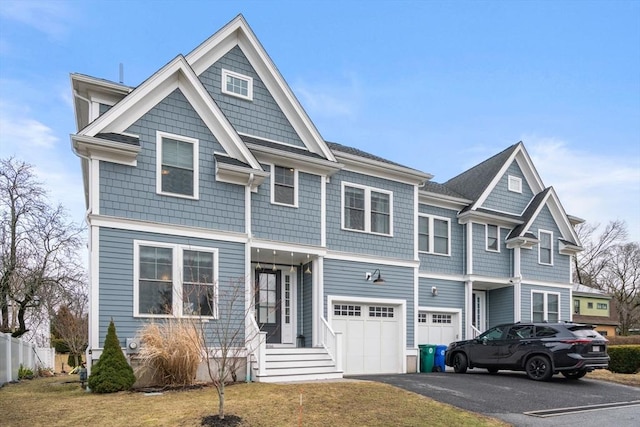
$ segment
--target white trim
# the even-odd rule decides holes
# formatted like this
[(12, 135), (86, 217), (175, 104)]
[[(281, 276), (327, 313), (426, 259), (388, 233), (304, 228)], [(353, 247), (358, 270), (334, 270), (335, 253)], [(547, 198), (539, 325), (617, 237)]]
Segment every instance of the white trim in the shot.
[[(95, 349), (99, 348), (99, 325), (100, 307), (99, 303), (100, 275), (99, 276), (100, 258), (99, 227), (90, 223), (89, 248), (90, 248), (89, 259), (89, 275), (90, 279), (89, 294), (90, 305), (89, 314), (89, 349)], [(95, 358), (95, 354), (91, 357)]]
[(419, 278), (424, 279), (435, 279), (449, 281), (460, 282), (464, 282), (470, 278), (467, 275), (459, 274), (432, 273), (424, 272), (419, 272), (418, 274)]
[[(223, 68), (221, 71), (221, 87), (222, 93), (228, 95), (246, 100), (253, 101), (253, 78), (249, 76), (228, 70)], [(225, 78), (230, 77), (243, 81), (247, 82), (247, 95), (228, 90)]]
[(465, 235), (466, 241), (466, 245), (465, 249), (466, 253), (466, 275), (473, 275), (473, 223), (474, 222), (470, 221), (466, 223), (466, 231)]
[(320, 235), (321, 240), (320, 244), (322, 247), (326, 247), (327, 223), (327, 208), (326, 204), (327, 196), (327, 191), (326, 187), (327, 183), (327, 178), (324, 174), (320, 176), (321, 195), (320, 199), (321, 207), (320, 229), (321, 237)]
[[(298, 208), (299, 178), (298, 169), (279, 165), (271, 163), (270, 166), (270, 200), (271, 204), (288, 207)], [(282, 203), (275, 200), (275, 184), (276, 186), (275, 171), (276, 167), (293, 170), (294, 177), (293, 190), (293, 204)]]
[[(554, 266), (554, 255), (553, 257), (554, 248), (553, 231), (545, 230), (540, 228), (538, 231), (538, 264), (548, 266)], [(541, 261), (541, 257), (542, 243), (541, 236), (544, 234), (549, 235), (549, 239), (550, 247), (549, 249), (550, 253), (550, 262), (548, 263)]]
[[(491, 224), (485, 224), (485, 251), (497, 253), (500, 253), (501, 249), (501, 227), (497, 225)], [(495, 227), (497, 235), (496, 236), (496, 243), (497, 249), (493, 249), (489, 248), (489, 227)]]
[[(401, 369), (399, 373), (406, 373), (406, 356), (407, 351), (406, 347), (407, 337), (406, 321), (407, 313), (407, 301), (402, 299), (382, 298), (348, 296), (332, 295), (327, 295), (327, 320), (332, 329), (334, 329), (333, 322), (333, 306), (334, 302), (339, 302), (388, 305), (399, 306), (401, 311), (397, 317), (399, 321), (400, 345)], [(414, 342), (416, 332), (414, 329)], [(417, 318), (417, 314), (413, 317)]]
[[(562, 296), (560, 292), (556, 292), (534, 289), (530, 290), (530, 319), (533, 323), (533, 305), (534, 307), (533, 295), (536, 293), (543, 294), (543, 304), (544, 308), (543, 315), (543, 321), (548, 321), (548, 295), (557, 295), (558, 299), (558, 311), (557, 315), (558, 317), (557, 322), (562, 321)], [(571, 306), (570, 311), (571, 312), (573, 311)]]
[(327, 259), (367, 263), (371, 263), (383, 265), (413, 268), (418, 268), (421, 263), (418, 261), (409, 261), (389, 258), (373, 255), (355, 254), (338, 252), (328, 251), (327, 249), (325, 257)]
[[(170, 318), (177, 317), (214, 319), (218, 319), (218, 271), (219, 249), (207, 247), (143, 240), (134, 239), (133, 244), (133, 317), (138, 318)], [(145, 246), (161, 248), (168, 248), (172, 250), (172, 286), (173, 290), (172, 301), (172, 313), (158, 315), (139, 312), (139, 274), (140, 246)], [(182, 295), (184, 284), (183, 270), (185, 250), (211, 253), (213, 257), (213, 273), (212, 284), (214, 291), (212, 312), (212, 316), (193, 316), (183, 315)]]
[(100, 160), (88, 160), (89, 164), (89, 196), (89, 212), (98, 215), (100, 212)]
[(573, 285), (572, 283), (549, 282), (534, 280), (527, 279), (523, 279), (522, 282), (523, 285), (536, 286), (551, 287), (556, 288), (567, 289), (571, 290)]
[(510, 175), (508, 175), (508, 191), (518, 193), (522, 193), (522, 178), (516, 176)]
[[(394, 209), (393, 200), (393, 192), (391, 191), (354, 183), (343, 181), (341, 181), (341, 229), (346, 231), (364, 233), (387, 237), (393, 237), (394, 227), (393, 228), (394, 222), (393, 213)], [(364, 229), (362, 230), (347, 228), (345, 225), (345, 188), (347, 187), (355, 188), (364, 190)], [(389, 234), (384, 233), (371, 231), (371, 193), (374, 192), (389, 195)]]
[(102, 227), (116, 228), (122, 230), (152, 233), (157, 233), (188, 238), (200, 238), (210, 240), (217, 240), (236, 243), (247, 243), (248, 239), (246, 234), (221, 231), (214, 231), (207, 229), (170, 224), (164, 224), (137, 220), (95, 215), (89, 215), (90, 224)]
[[(161, 195), (198, 200), (199, 198), (199, 140), (197, 139), (161, 131), (156, 131), (156, 193)], [(162, 190), (162, 147), (163, 138), (171, 139), (192, 144), (193, 152), (193, 195), (189, 195), (177, 193), (166, 192)]]
[[(419, 218), (421, 217), (428, 218), (429, 234), (428, 233), (429, 243), (429, 251), (423, 251), (418, 248), (418, 253), (441, 256), (451, 257), (451, 219), (449, 218), (435, 215), (419, 213), (418, 216), (418, 230), (417, 239), (419, 240)], [(434, 223), (435, 220), (445, 221), (447, 224), (447, 253), (443, 253), (435, 252), (434, 237), (435, 239), (434, 230), (435, 232)], [(419, 241), (418, 245), (419, 248)]]

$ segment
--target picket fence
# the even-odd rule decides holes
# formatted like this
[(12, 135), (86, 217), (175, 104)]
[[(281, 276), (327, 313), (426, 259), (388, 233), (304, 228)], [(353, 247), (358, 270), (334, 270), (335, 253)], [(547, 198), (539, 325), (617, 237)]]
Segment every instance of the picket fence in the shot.
[(55, 348), (39, 348), (32, 344), (17, 338), (13, 338), (10, 334), (0, 333), (0, 385), (13, 381), (18, 380), (18, 373), (21, 365), (25, 368), (29, 368), (35, 372), (38, 368), (53, 369), (55, 362)]

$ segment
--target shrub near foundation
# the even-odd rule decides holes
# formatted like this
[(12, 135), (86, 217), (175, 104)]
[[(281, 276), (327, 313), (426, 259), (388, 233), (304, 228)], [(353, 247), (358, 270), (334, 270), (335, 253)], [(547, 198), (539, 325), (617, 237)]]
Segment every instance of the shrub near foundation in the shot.
[(93, 365), (91, 374), (88, 379), (88, 385), (91, 391), (98, 393), (110, 393), (128, 390), (132, 387), (135, 381), (133, 370), (129, 364), (120, 346), (116, 333), (116, 329), (112, 320), (108, 329), (103, 351), (97, 363)]

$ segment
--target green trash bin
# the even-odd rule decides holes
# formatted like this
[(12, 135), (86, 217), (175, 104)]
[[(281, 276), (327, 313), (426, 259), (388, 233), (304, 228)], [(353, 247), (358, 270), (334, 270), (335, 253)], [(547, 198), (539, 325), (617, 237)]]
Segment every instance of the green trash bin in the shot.
[(428, 344), (426, 345), (419, 345), (420, 355), (420, 372), (424, 372), (428, 373), (433, 371), (436, 346)]

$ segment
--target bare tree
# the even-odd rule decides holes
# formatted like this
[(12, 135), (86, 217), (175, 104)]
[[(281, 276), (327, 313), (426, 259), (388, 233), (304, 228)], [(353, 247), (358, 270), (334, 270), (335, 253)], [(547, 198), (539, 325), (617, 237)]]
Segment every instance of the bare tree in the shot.
[(627, 237), (627, 233), (626, 222), (619, 220), (609, 222), (602, 233), (596, 235), (597, 230), (600, 228), (600, 224), (594, 224), (582, 223), (576, 227), (576, 231), (581, 242), (584, 250), (577, 255), (574, 259), (575, 266), (574, 271), (574, 282), (597, 288), (598, 284), (597, 282), (610, 259), (611, 252), (613, 247), (625, 241)]
[(640, 245), (634, 241), (633, 243), (621, 244), (614, 246), (611, 251), (609, 261), (604, 269), (598, 282), (598, 288), (610, 294), (616, 302), (616, 309), (618, 313), (620, 333), (622, 335), (628, 335), (631, 328), (640, 324)]
[(86, 347), (88, 340), (88, 326), (87, 305), (88, 301), (87, 294), (82, 288), (80, 292), (76, 292), (75, 295), (70, 295), (68, 302), (60, 307), (57, 312), (52, 318), (51, 330), (53, 335), (63, 341), (74, 359), (74, 366), (78, 366), (80, 361), (78, 359)]
[(32, 166), (12, 158), (0, 160), (0, 198), (1, 232), (2, 238), (0, 250), (0, 331), (11, 332), (16, 338), (29, 331), (27, 318), (37, 312), (52, 310), (61, 299), (65, 292), (83, 281), (84, 276), (78, 254), (82, 241), (80, 237), (83, 229), (67, 219), (66, 212), (62, 206), (52, 207), (46, 198), (46, 193), (41, 184), (36, 180)]

